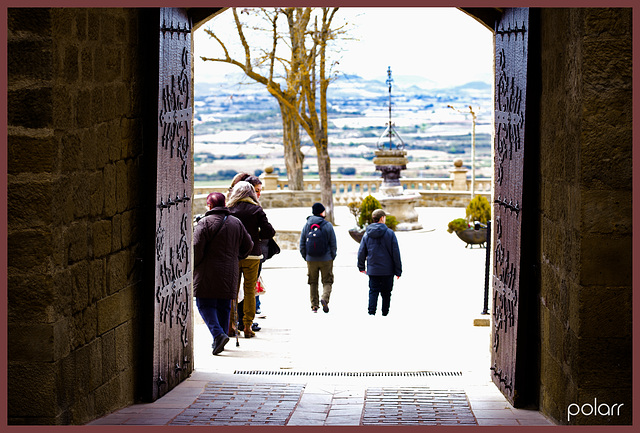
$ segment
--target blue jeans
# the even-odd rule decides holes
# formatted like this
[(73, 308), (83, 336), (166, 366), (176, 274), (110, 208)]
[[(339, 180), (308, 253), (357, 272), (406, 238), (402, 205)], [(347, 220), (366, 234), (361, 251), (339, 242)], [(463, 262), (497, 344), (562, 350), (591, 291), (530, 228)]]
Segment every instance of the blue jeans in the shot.
[(393, 286), (393, 275), (387, 276), (377, 276), (369, 275), (369, 297), (368, 314), (375, 315), (377, 308), (378, 296), (382, 296), (382, 304), (381, 309), (383, 317), (388, 314), (390, 306), (390, 299)]
[(231, 299), (203, 298), (196, 298), (196, 304), (201, 316), (211, 333), (214, 340), (220, 335), (224, 334), (228, 334), (228, 330), (231, 307)]

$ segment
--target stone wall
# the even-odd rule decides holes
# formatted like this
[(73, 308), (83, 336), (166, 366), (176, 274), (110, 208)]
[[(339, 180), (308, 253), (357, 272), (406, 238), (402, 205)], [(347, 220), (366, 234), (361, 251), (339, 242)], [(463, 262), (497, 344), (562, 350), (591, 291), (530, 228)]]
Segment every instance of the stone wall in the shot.
[(8, 9), (8, 423), (13, 424), (79, 424), (134, 401), (137, 354), (137, 301), (140, 289), (136, 260), (139, 255), (139, 170), (141, 154), (140, 87), (138, 36), (138, 11), (117, 9)]
[[(260, 198), (261, 205), (266, 209), (274, 208), (297, 207), (311, 207), (313, 203), (321, 201), (321, 195), (319, 191), (263, 191)], [(420, 196), (416, 203), (418, 207), (466, 207), (471, 199), (469, 192), (461, 191), (442, 191), (420, 190), (412, 190), (406, 192), (410, 194), (417, 194)], [(193, 211), (194, 215), (206, 212), (206, 198), (208, 194), (198, 194), (194, 196), (193, 205)], [(476, 195), (481, 195), (486, 197), (491, 202), (491, 193), (482, 193)], [(225, 192), (223, 188), (216, 188), (221, 192)], [(211, 193), (217, 189), (211, 188)]]
[(320, 191), (286, 191), (265, 191), (261, 194), (260, 201), (262, 205), (265, 209), (272, 208), (297, 207), (306, 207), (310, 208), (316, 202), (321, 202), (321, 195)]
[[(264, 209), (290, 207), (305, 207), (310, 208), (313, 203), (321, 200), (319, 191), (263, 191), (260, 198), (260, 202)], [(466, 208), (470, 200), (469, 192), (459, 191), (431, 191), (413, 190), (410, 192), (419, 194), (420, 198), (417, 201), (417, 206), (422, 207), (457, 207)], [(281, 249), (298, 249), (298, 245), (300, 233), (300, 230), (278, 230), (276, 234), (275, 239)], [(202, 214), (206, 212), (206, 198), (208, 194), (196, 194), (192, 202), (194, 215)], [(491, 202), (491, 197), (490, 193), (478, 194), (484, 196)], [(223, 192), (223, 188), (218, 188), (219, 192)], [(212, 193), (216, 188), (211, 189)]]
[[(466, 208), (471, 200), (470, 192), (466, 191), (414, 191), (420, 195), (420, 199), (416, 202), (418, 207), (459, 207)], [(491, 203), (492, 202), (491, 193), (475, 194), (483, 196)]]
[[(540, 405), (543, 412), (563, 424), (631, 424), (632, 297), (631, 274), (632, 226), (632, 82), (631, 9), (542, 9), (542, 90), (540, 159), (541, 291), (540, 296), (541, 328), (541, 372)], [(568, 419), (568, 407), (572, 404), (593, 404), (595, 398), (599, 404), (624, 404), (619, 416), (579, 415)]]

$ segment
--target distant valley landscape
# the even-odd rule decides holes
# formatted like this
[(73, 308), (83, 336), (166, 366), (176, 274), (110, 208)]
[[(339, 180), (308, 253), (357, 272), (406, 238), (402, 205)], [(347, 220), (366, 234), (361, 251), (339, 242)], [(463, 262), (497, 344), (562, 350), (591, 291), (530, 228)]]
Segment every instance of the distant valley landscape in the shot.
[[(460, 158), (466, 167), (471, 168), (472, 117), (468, 110), (470, 105), (476, 114), (476, 178), (491, 177), (491, 155), (492, 89), (490, 83), (472, 82), (462, 86), (442, 89), (425, 88), (420, 77), (400, 77), (394, 77), (391, 97), (392, 105), (392, 119), (397, 133), (404, 142), (409, 163), (402, 173), (403, 177), (448, 178), (455, 159)], [(266, 166), (272, 166), (283, 177), (287, 177), (283, 154), (281, 116), (276, 100), (262, 87), (239, 74), (221, 83), (195, 83), (194, 136), (195, 181), (197, 185), (225, 184), (238, 170), (260, 174)], [(372, 161), (379, 141), (388, 144), (390, 138), (382, 137), (389, 119), (389, 86), (382, 81), (366, 80), (354, 75), (342, 75), (330, 84), (328, 95), (329, 135), (332, 178), (379, 176)], [(305, 157), (304, 172), (305, 178), (317, 178), (317, 164), (315, 148), (302, 129), (301, 140)]]

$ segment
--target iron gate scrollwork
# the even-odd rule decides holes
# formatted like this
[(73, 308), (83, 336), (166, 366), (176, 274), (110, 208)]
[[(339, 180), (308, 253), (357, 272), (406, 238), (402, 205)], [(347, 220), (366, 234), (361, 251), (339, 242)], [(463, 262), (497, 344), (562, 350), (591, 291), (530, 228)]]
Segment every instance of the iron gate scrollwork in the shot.
[(523, 189), (525, 134), (525, 114), (527, 83), (529, 12), (527, 8), (505, 9), (501, 20), (496, 24), (495, 33), (496, 65), (495, 70), (495, 134), (494, 139), (495, 157), (494, 164), (495, 170), (494, 229), (492, 281), (493, 290), (492, 305), (493, 326), (492, 333), (492, 374), (494, 382), (513, 405), (517, 398), (518, 390), (518, 343), (518, 320), (521, 298), (520, 294), (522, 231), (522, 219), (528, 207), (523, 201)]
[(192, 361), (193, 355), (191, 317), (192, 293), (192, 275), (190, 259), (192, 239), (191, 220), (192, 171), (191, 140), (192, 99), (191, 92), (191, 23), (185, 10), (176, 8), (160, 8), (159, 41), (158, 131), (156, 177), (156, 206), (154, 326), (154, 388), (151, 395), (154, 400), (166, 393), (187, 377), (193, 369)]

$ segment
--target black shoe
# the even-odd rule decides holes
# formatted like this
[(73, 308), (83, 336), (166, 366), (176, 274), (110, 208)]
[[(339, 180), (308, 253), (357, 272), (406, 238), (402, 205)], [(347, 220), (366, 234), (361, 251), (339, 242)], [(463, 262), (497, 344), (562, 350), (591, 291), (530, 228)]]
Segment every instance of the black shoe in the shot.
[(251, 327), (252, 331), (256, 332), (259, 331), (260, 331), (261, 327), (259, 326), (257, 322), (254, 322)]
[(230, 339), (228, 335), (224, 334), (222, 334), (215, 338), (214, 343), (214, 347), (212, 353), (214, 355), (216, 355), (220, 353), (224, 350), (224, 347)]
[(327, 313), (329, 312), (329, 309), (327, 301), (323, 300), (321, 300), (321, 304), (324, 312)]

